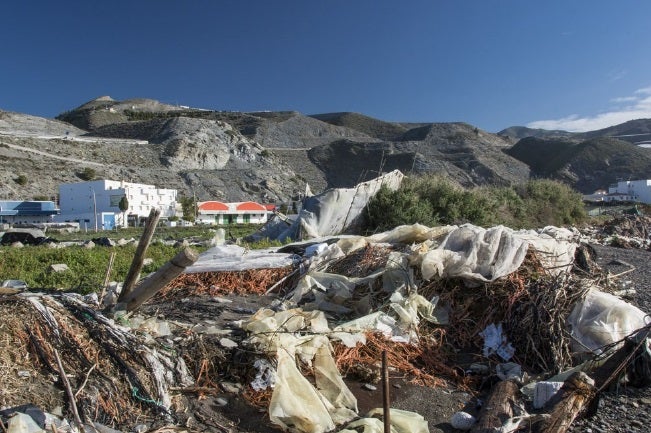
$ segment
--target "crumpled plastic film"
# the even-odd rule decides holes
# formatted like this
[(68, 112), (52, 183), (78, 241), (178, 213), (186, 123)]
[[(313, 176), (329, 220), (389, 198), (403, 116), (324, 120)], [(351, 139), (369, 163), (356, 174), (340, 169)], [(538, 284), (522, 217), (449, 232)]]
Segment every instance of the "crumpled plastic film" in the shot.
[(460, 277), (469, 280), (487, 282), (516, 271), (523, 261), (530, 243), (514, 235), (513, 231), (503, 226), (498, 226), (487, 229), (467, 224), (452, 231), (437, 248), (426, 253), (422, 261), (421, 269), (424, 279), (430, 279), (437, 274), (443, 278)]
[[(390, 425), (392, 433), (429, 433), (428, 423), (421, 415), (413, 412), (391, 408), (390, 411)], [(383, 415), (383, 408), (376, 408), (368, 412), (365, 417), (347, 424), (346, 429), (340, 431), (340, 433), (357, 433), (359, 428), (362, 428), (361, 433), (384, 433), (384, 422), (376, 417)]]
[(601, 353), (603, 347), (619, 341), (650, 323), (651, 318), (638, 308), (611, 294), (603, 292), (595, 288), (591, 288), (584, 299), (577, 303), (567, 319), (571, 331), (573, 352), (590, 352)]
[(276, 382), (269, 407), (269, 415), (272, 422), (289, 431), (322, 433), (334, 429), (335, 425), (326, 405), (326, 400), (319, 395), (317, 391), (298, 369), (294, 360), (287, 352), (280, 348), (277, 357)]
[[(345, 384), (337, 370), (328, 336), (330, 330), (323, 311), (306, 312), (301, 309), (295, 309), (278, 312), (266, 309), (259, 310), (242, 328), (252, 333), (248, 342), (271, 353), (275, 350), (277, 365), (274, 378), (275, 382), (269, 409), (270, 420), (288, 431), (304, 433), (329, 431), (357, 416), (357, 401)], [(316, 387), (302, 375), (296, 364), (296, 358), (309, 365), (314, 365)], [(306, 335), (301, 331), (310, 331)]]

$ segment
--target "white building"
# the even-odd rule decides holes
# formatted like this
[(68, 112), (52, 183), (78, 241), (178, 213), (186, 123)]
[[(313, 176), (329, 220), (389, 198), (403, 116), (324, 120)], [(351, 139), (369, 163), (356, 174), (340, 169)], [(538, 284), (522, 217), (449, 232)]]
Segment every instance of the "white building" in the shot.
[(249, 201), (245, 202), (227, 203), (216, 201), (197, 202), (197, 215), (196, 222), (201, 224), (218, 225), (234, 224), (239, 223), (245, 224), (249, 223), (254, 224), (262, 224), (267, 222), (268, 216), (273, 210), (264, 205), (254, 202)]
[(609, 186), (608, 193), (604, 201), (632, 201), (651, 204), (651, 180), (636, 180), (632, 181), (620, 181)]
[[(79, 222), (81, 228), (110, 230), (117, 226), (121, 227), (141, 225), (154, 207), (161, 211), (161, 219), (177, 216), (177, 190), (171, 189), (161, 189), (151, 185), (109, 180), (97, 180), (91, 181), (67, 184), (60, 184), (59, 189), (59, 201), (60, 215), (55, 219), (60, 222), (69, 221)], [(128, 202), (128, 208), (124, 213), (120, 210), (119, 203), (124, 196)]]

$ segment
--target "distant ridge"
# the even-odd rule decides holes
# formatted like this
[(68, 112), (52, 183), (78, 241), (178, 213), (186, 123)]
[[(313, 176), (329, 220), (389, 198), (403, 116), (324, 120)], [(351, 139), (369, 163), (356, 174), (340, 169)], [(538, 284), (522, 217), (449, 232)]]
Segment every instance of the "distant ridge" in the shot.
[[(156, 184), (202, 200), (255, 201), (266, 203), (288, 203), (299, 200), (308, 185), (314, 193), (335, 187), (353, 187), (382, 173), (397, 169), (408, 175), (444, 175), (467, 187), (486, 185), (519, 185), (534, 177), (547, 177), (561, 180), (585, 193), (604, 187), (618, 178), (647, 178), (651, 172), (651, 150), (633, 144), (651, 142), (651, 119), (639, 119), (601, 130), (578, 134), (565, 131), (551, 131), (514, 126), (493, 134), (465, 122), (433, 123), (388, 122), (353, 112), (339, 112), (305, 115), (293, 110), (242, 112), (200, 109), (163, 103), (149, 98), (133, 98), (119, 101), (107, 96), (101, 96), (59, 115), (56, 120), (0, 111), (0, 194), (7, 198), (49, 197), (56, 194), (58, 183), (76, 182), (85, 167), (92, 167), (100, 177)], [(14, 181), (23, 174), (31, 181), (25, 184)]]

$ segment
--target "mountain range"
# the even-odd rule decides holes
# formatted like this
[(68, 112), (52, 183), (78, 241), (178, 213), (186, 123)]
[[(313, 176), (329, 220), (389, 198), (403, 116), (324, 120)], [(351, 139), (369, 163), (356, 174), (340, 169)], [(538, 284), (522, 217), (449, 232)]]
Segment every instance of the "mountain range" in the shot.
[(79, 182), (91, 173), (94, 177), (151, 184), (164, 188), (176, 188), (184, 195), (203, 200), (241, 201), (250, 200), (268, 203), (283, 203), (299, 199), (308, 189), (316, 193), (333, 187), (350, 187), (397, 168), (406, 174), (438, 174), (446, 176), (465, 186), (521, 184), (532, 178), (556, 178), (586, 194), (621, 179), (647, 179), (651, 171), (651, 119), (639, 119), (601, 130), (579, 133), (512, 127), (491, 134), (467, 123), (411, 123), (389, 122), (350, 112), (305, 115), (295, 111), (240, 112), (209, 110), (166, 104), (150, 99), (132, 99), (119, 101), (104, 95), (51, 119), (0, 110), (0, 196), (4, 199), (40, 199), (56, 196), (59, 183)]

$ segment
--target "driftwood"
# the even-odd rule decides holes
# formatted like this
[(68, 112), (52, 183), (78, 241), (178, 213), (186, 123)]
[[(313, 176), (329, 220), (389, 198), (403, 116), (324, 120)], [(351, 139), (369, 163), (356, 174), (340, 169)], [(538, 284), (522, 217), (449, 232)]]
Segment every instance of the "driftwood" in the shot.
[(118, 303), (122, 303), (131, 293), (136, 284), (143, 266), (146, 251), (151, 241), (160, 216), (160, 209), (152, 208), (145, 224), (143, 233), (139, 240), (133, 260), (124, 282), (122, 290), (118, 299)]
[(596, 389), (594, 385), (594, 380), (582, 372), (575, 372), (567, 379), (558, 393), (548, 404), (552, 409), (548, 416), (533, 424), (531, 430), (534, 433), (564, 433), (569, 429), (572, 423), (577, 417), (589, 404), (596, 395)]
[(190, 248), (186, 248), (180, 252), (152, 275), (144, 280), (128, 294), (123, 301), (127, 311), (134, 311), (184, 271), (186, 267), (194, 263), (198, 258), (198, 254)]
[(514, 380), (505, 380), (499, 382), (494, 386), (490, 395), (480, 411), (477, 422), (471, 430), (471, 433), (496, 433), (502, 431), (502, 427), (514, 416), (514, 407), (519, 399), (519, 386)]

